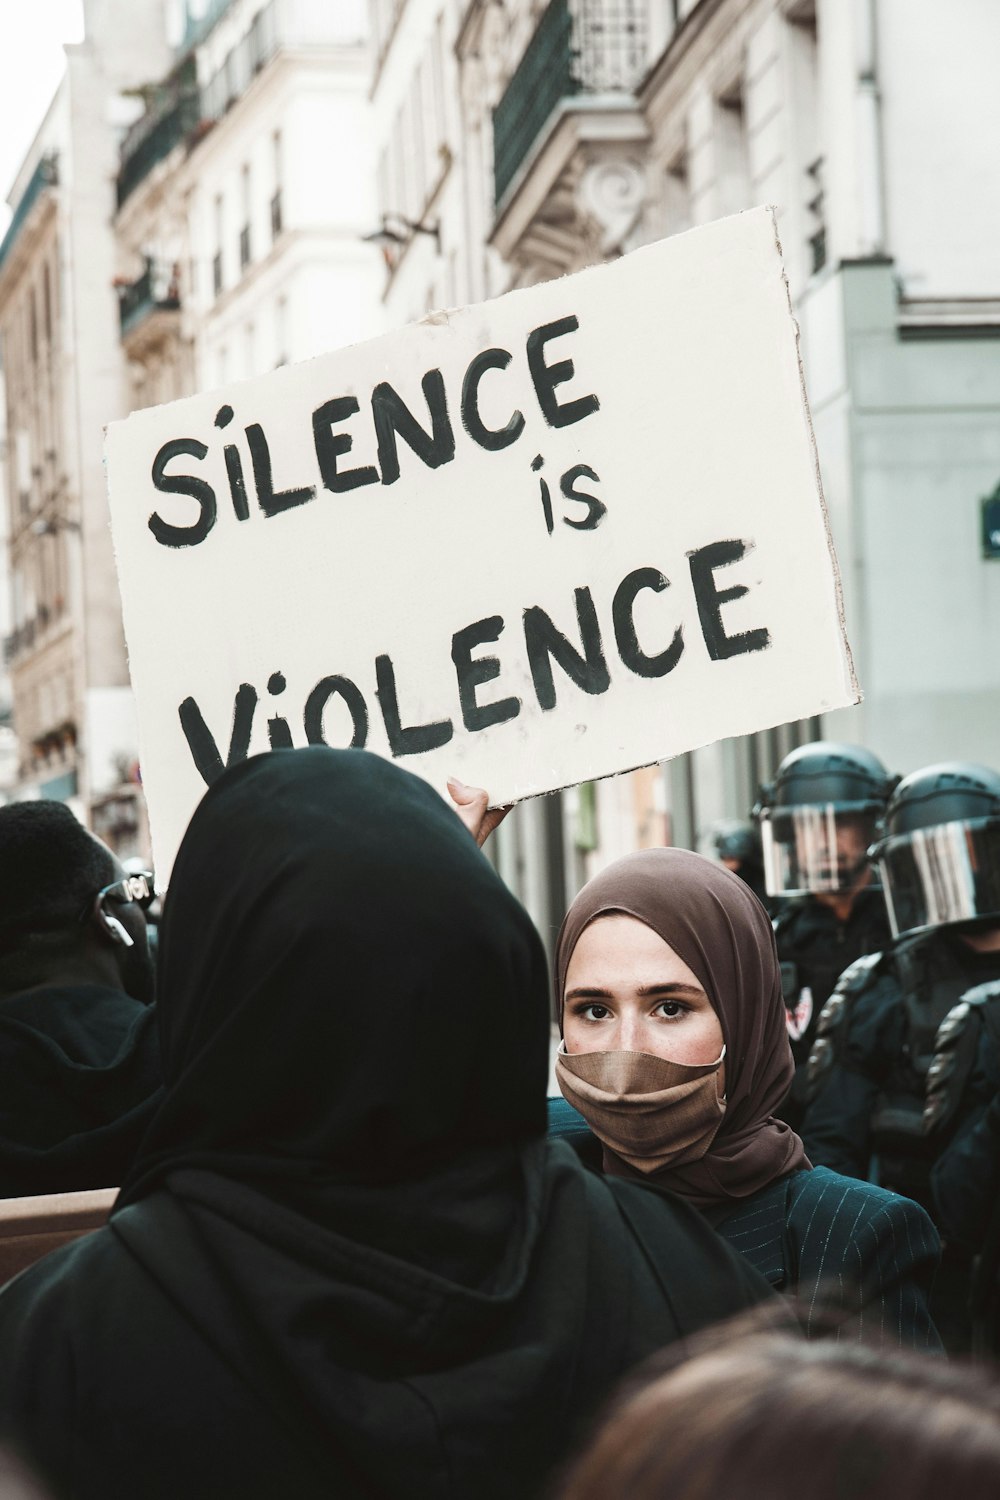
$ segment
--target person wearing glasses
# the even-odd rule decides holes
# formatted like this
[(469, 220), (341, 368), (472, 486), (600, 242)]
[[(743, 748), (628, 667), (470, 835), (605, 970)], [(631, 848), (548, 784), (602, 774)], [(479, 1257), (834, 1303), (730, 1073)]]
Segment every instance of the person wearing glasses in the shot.
[(153, 999), (154, 983), (144, 912), (154, 898), (153, 876), (147, 871), (127, 874), (109, 850), (80, 824), (65, 803), (44, 800), (8, 804), (0, 809), (0, 1198), (118, 1186), (123, 1178), (150, 1118), (161, 1075)]

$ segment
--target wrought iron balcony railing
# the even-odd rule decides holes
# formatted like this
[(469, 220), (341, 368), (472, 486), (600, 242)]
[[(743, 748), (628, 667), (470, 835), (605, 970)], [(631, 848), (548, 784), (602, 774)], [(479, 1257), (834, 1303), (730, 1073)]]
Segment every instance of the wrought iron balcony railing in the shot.
[(41, 157), (20, 199), (17, 204), (6, 232), (0, 245), (0, 265), (2, 265), (34, 204), (45, 189), (58, 184), (58, 157), (54, 154)]
[(645, 0), (551, 0), (493, 115), (495, 201), (499, 203), (560, 102), (580, 94), (630, 94), (646, 66), (647, 29)]
[(180, 307), (179, 275), (176, 267), (166, 266), (152, 260), (147, 260), (146, 268), (138, 280), (119, 288), (119, 308), (121, 336), (123, 337), (146, 317), (157, 311), (177, 311)]
[(199, 125), (201, 114), (198, 91), (192, 82), (168, 91), (159, 105), (147, 111), (128, 132), (122, 145), (117, 183), (117, 203), (119, 208), (158, 162), (162, 160), (181, 142), (186, 140)]

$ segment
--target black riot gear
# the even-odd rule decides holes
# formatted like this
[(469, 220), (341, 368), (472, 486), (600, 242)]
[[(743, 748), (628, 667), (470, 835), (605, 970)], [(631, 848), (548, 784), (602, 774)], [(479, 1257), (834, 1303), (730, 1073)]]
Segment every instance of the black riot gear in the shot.
[(882, 878), (890, 921), (895, 937), (959, 923), (1000, 924), (1000, 776), (987, 768), (963, 762), (947, 762), (918, 771), (899, 783), (887, 805), (883, 836), (871, 851)]
[(895, 780), (873, 753), (859, 746), (820, 741), (797, 748), (780, 763), (773, 782), (762, 788), (755, 814), (760, 824), (767, 891), (772, 896), (850, 891), (866, 868), (867, 853)]

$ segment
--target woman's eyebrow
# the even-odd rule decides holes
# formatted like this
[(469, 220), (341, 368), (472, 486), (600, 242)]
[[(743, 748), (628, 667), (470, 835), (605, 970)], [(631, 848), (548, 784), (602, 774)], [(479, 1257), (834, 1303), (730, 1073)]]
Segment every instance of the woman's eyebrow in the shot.
[(635, 993), (644, 996), (671, 994), (681, 994), (705, 997), (706, 992), (699, 986), (693, 986), (680, 982), (664, 982), (639, 987)]
[[(680, 994), (707, 998), (706, 993), (701, 987), (688, 985), (680, 982), (662, 982), (639, 987), (635, 992), (643, 997)], [(566, 992), (564, 997), (565, 1001), (581, 998), (613, 999), (615, 993), (611, 990), (594, 986), (575, 988)]]

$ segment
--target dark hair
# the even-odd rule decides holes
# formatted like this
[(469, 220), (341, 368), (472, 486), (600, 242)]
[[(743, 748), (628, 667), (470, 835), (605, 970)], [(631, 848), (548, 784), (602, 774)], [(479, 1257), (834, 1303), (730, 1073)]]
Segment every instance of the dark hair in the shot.
[(803, 1341), (786, 1332), (754, 1331), (754, 1316), (725, 1326), (688, 1345), (694, 1357), (652, 1377), (627, 1393), (559, 1489), (560, 1500), (601, 1500), (618, 1495), (637, 1500), (799, 1500), (934, 1500), (949, 1492), (974, 1500), (1000, 1494), (1000, 1389), (994, 1376), (974, 1367), (947, 1363), (943, 1357), (906, 1351), (880, 1352), (857, 1342)]
[(51, 800), (16, 802), (0, 807), (0, 973), (8, 984), (19, 976), (29, 984), (43, 971), (45, 962), (75, 946), (82, 940), (81, 915), (98, 890), (115, 879), (114, 858), (81, 824), (64, 803)]

